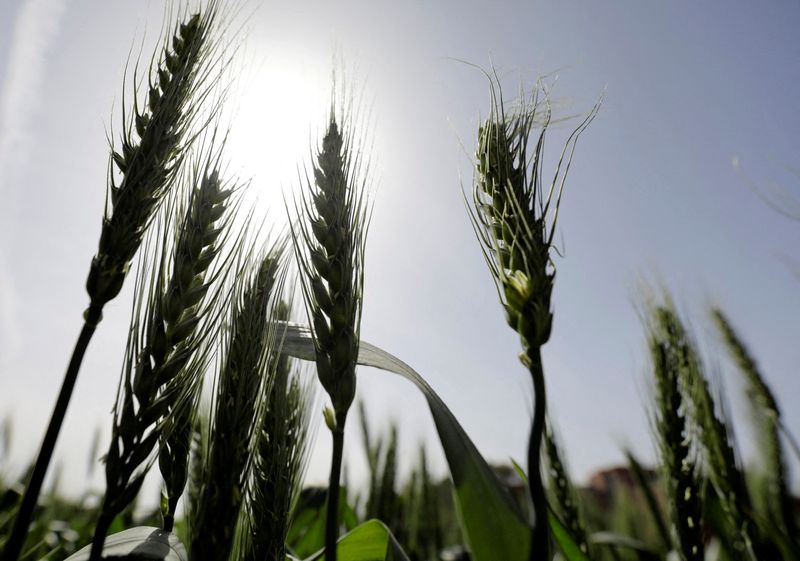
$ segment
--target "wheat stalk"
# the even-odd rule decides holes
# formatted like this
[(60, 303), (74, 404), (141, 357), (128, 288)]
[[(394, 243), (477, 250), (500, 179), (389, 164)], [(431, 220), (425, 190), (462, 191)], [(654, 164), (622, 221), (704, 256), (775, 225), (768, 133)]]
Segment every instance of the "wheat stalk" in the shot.
[(216, 160), (207, 159), (204, 167), (198, 167), (188, 173), (190, 181), (195, 185), (183, 217), (174, 227), (174, 245), (169, 249), (167, 232), (163, 236), (161, 251), (152, 256), (152, 261), (158, 264), (151, 277), (144, 266), (139, 280), (138, 309), (145, 300), (144, 313), (134, 313), (112, 431), (112, 442), (106, 457), (106, 491), (93, 540), (92, 559), (99, 559), (105, 535), (114, 517), (125, 508), (136, 494), (149, 467), (148, 460), (160, 441), (165, 444), (159, 455), (159, 463), (167, 485), (168, 507), (165, 513), (165, 525), (171, 527), (175, 506), (185, 484), (190, 428), (201, 381), (210, 357), (209, 341), (213, 338), (219, 310), (224, 300), (221, 290), (208, 292), (218, 275), (211, 272), (211, 266), (219, 259), (221, 234), (227, 232), (233, 215), (227, 203), (233, 191), (220, 178)]
[[(31, 516), (41, 488), (86, 349), (101, 318), (103, 306), (119, 293), (133, 257), (141, 242), (145, 231), (161, 198), (170, 185), (195, 117), (215, 78), (211, 68), (216, 44), (213, 36), (217, 11), (216, 2), (212, 1), (204, 13), (192, 15), (177, 27), (171, 38), (171, 47), (166, 44), (162, 61), (154, 65), (150, 74), (146, 107), (139, 109), (135, 91), (131, 122), (123, 118), (123, 134), (120, 152), (112, 150), (106, 207), (97, 253), (92, 260), (86, 287), (91, 302), (84, 314), (84, 324), (69, 363), (56, 404), (10, 537), (3, 553), (3, 561), (16, 561), (23, 545)], [(120, 174), (121, 180), (115, 181), (115, 170)]]
[(709, 473), (709, 478), (717, 493), (723, 510), (737, 540), (737, 549), (746, 552), (750, 559), (756, 560), (754, 536), (755, 527), (751, 518), (752, 508), (743, 475), (737, 464), (736, 457), (725, 422), (718, 416), (708, 381), (703, 373), (703, 368), (694, 346), (676, 313), (668, 308), (662, 308), (660, 316), (661, 325), (668, 332), (678, 363), (678, 373), (681, 390), (684, 394), (685, 405), (703, 451), (704, 463)]
[[(540, 467), (540, 452), (545, 420), (546, 398), (541, 348), (549, 339), (552, 323), (551, 301), (554, 273), (550, 256), (561, 197), (578, 138), (593, 119), (599, 109), (598, 103), (569, 137), (563, 149), (547, 193), (542, 185), (542, 164), (545, 137), (551, 115), (548, 95), (540, 101), (538, 84), (531, 101), (521, 99), (517, 108), (507, 115), (501, 89), (495, 78), (490, 77), (491, 104), (489, 117), (479, 129), (475, 181), (470, 215), (505, 311), (508, 324), (519, 334), (523, 350), (520, 358), (531, 374), (534, 390), (534, 410), (528, 448), (528, 480), (534, 515), (530, 555), (531, 561), (550, 558), (547, 522), (547, 507)], [(540, 126), (534, 147), (529, 151), (529, 140), (534, 132), (534, 125)]]
[(326, 527), (326, 560), (336, 561), (336, 543), (338, 531), (338, 508), (345, 421), (355, 394), (356, 383), (355, 370), (358, 353), (363, 291), (364, 244), (368, 225), (367, 208), (364, 197), (364, 173), (359, 152), (353, 144), (353, 123), (345, 117), (345, 121), (331, 109), (330, 119), (313, 167), (313, 180), (306, 175), (306, 195), (294, 204), (302, 218), (292, 229), (295, 251), (301, 274), (305, 304), (311, 320), (318, 378), (330, 398), (333, 408), (332, 414), (326, 416), (333, 440), (333, 448)]
[(683, 561), (701, 561), (704, 557), (701, 521), (702, 506), (696, 474), (697, 470), (690, 446), (690, 430), (687, 425), (686, 406), (680, 385), (680, 374), (684, 360), (683, 339), (677, 325), (677, 317), (667, 308), (658, 308), (653, 311), (650, 328), (649, 347), (655, 384), (655, 397), (656, 409), (653, 413), (663, 470), (663, 476), (667, 487), (673, 546)]
[[(758, 440), (762, 448), (762, 457), (766, 464), (767, 490), (765, 504), (770, 516), (770, 523), (778, 527), (783, 534), (791, 539), (798, 535), (791, 495), (788, 490), (786, 471), (780, 437), (781, 414), (777, 402), (753, 358), (722, 311), (718, 309), (712, 309), (712, 316), (731, 355), (745, 379), (752, 414), (760, 434)], [(795, 551), (795, 555), (800, 555), (800, 551)], [(792, 546), (797, 549), (796, 543)]]
[[(261, 418), (258, 422), (260, 429), (256, 438), (252, 476), (248, 489), (243, 516), (242, 530), (245, 534), (243, 541), (245, 545), (242, 558), (246, 561), (277, 560), (283, 561), (286, 555), (285, 544), (290, 525), (292, 508), (295, 503), (307, 458), (310, 431), (309, 424), (313, 393), (308, 385), (299, 381), (296, 364), (286, 356), (275, 353), (270, 359), (275, 362), (270, 385), (266, 394)], [(277, 310), (276, 319), (283, 321), (288, 320), (288, 306), (283, 305)]]
[(551, 498), (550, 503), (570, 532), (571, 536), (585, 555), (592, 557), (587, 536), (587, 531), (580, 512), (576, 493), (561, 455), (558, 443), (551, 423), (548, 419), (545, 430), (543, 455), (547, 468)]
[(226, 329), (216, 382), (215, 398), (205, 460), (203, 464), (199, 496), (191, 513), (191, 556), (198, 561), (227, 559), (235, 543), (237, 523), (250, 476), (255, 438), (258, 433), (257, 424), (263, 403), (262, 395), (268, 388), (270, 361), (276, 350), (276, 336), (273, 317), (276, 296), (281, 293), (284, 278), (283, 241), (273, 246), (257, 264), (237, 266), (240, 271), (235, 288), (234, 301)]

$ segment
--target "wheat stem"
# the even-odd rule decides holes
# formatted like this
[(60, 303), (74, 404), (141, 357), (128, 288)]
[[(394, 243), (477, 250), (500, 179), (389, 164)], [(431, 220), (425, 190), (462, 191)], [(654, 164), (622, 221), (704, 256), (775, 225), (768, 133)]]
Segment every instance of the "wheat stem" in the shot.
[(53, 453), (60, 428), (68, 406), (82, 360), (97, 325), (93, 313), (88, 315), (79, 335), (71, 358), (44, 438), (21, 503), (10, 535), (3, 550), (3, 561), (17, 561), (23, 547), (32, 515)]
[(338, 520), (341, 472), (344, 444), (344, 425), (345, 417), (341, 416), (335, 428), (331, 431), (333, 445), (331, 469), (330, 473), (325, 528), (325, 561), (337, 561), (337, 545), (339, 525)]
[(546, 399), (543, 367), (539, 346), (527, 350), (526, 354), (534, 390), (534, 408), (529, 437), (528, 450), (528, 477), (529, 491), (533, 506), (535, 520), (531, 536), (530, 561), (549, 559), (549, 536), (547, 520), (547, 502), (545, 494), (540, 464), (542, 440), (546, 421)]
[[(29, 483), (8, 544), (3, 553), (3, 561), (17, 561), (64, 418), (85, 351), (94, 329), (101, 319), (104, 305), (117, 296), (121, 289), (133, 258), (161, 199), (170, 186), (183, 148), (183, 142), (200, 104), (192, 106), (189, 99), (200, 101), (208, 91), (201, 91), (201, 83), (208, 78), (198, 71), (208, 61), (210, 32), (215, 15), (215, 5), (203, 17), (196, 13), (177, 28), (164, 49), (163, 63), (155, 65), (149, 82), (147, 110), (134, 105), (132, 123), (125, 123), (121, 152), (112, 151), (106, 212), (103, 220), (97, 253), (92, 260), (85, 287), (91, 301), (84, 314), (85, 326), (79, 338), (82, 349), (73, 354), (37, 460), (34, 476)], [(123, 176), (118, 186), (114, 181), (113, 168)], [(87, 326), (91, 331), (84, 341)]]

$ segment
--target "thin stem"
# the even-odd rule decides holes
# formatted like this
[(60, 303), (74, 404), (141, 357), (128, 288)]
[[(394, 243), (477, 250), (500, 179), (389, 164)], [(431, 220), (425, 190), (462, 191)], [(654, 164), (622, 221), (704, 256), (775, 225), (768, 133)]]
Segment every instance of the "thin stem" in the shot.
[(98, 520), (93, 537), (89, 561), (101, 561), (105, 539), (107, 535), (114, 517), (105, 516), (101, 515)]
[(174, 528), (175, 515), (177, 504), (179, 497), (170, 497), (169, 499), (167, 512), (164, 516), (163, 521), (163, 528), (165, 531), (172, 532)]
[(528, 475), (529, 489), (533, 507), (535, 519), (531, 534), (530, 561), (541, 561), (549, 559), (549, 537), (547, 515), (547, 506), (540, 466), (540, 453), (545, 423), (546, 401), (544, 376), (540, 348), (536, 347), (527, 349), (528, 366), (533, 381), (534, 397), (534, 408), (528, 450)]
[(332, 430), (333, 444), (332, 460), (328, 493), (328, 499), (325, 534), (325, 561), (337, 561), (338, 519), (341, 469), (343, 457), (344, 429), (344, 415), (342, 419), (337, 419), (337, 426)]
[(75, 346), (42, 444), (29, 482), (27, 486), (10, 535), (2, 556), (2, 561), (17, 561), (25, 541), (33, 513), (38, 501), (42, 486), (57, 440), (85, 352), (101, 317), (100, 309), (89, 308), (85, 316), (85, 321)]

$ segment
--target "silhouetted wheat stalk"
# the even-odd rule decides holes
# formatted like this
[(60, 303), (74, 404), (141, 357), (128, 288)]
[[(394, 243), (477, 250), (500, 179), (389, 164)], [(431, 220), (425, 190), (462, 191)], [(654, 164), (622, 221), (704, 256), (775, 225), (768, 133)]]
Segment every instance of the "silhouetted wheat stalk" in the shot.
[(120, 292), (129, 267), (162, 196), (170, 187), (186, 144), (190, 140), (196, 117), (215, 80), (214, 69), (216, 2), (212, 1), (202, 14), (194, 14), (177, 26), (169, 44), (164, 45), (162, 60), (154, 62), (150, 73), (146, 105), (140, 108), (135, 90), (130, 121), (124, 117), (121, 148), (112, 152), (106, 208), (97, 253), (92, 260), (86, 287), (91, 302), (84, 314), (84, 324), (74, 350), (39, 454), (16, 519), (14, 528), (3, 552), (3, 561), (16, 561), (22, 547), (30, 520), (63, 420), (86, 348), (101, 318), (104, 305)]
[[(246, 561), (284, 561), (286, 554), (285, 544), (291, 521), (292, 509), (296, 500), (307, 458), (307, 448), (310, 443), (310, 429), (309, 424), (313, 393), (308, 385), (299, 380), (296, 362), (283, 355), (276, 354), (273, 358), (275, 365), (271, 382), (267, 390), (261, 416), (257, 423), (260, 429), (255, 439), (251, 479), (248, 488), (240, 526), (243, 536), (241, 540), (243, 547), (242, 559)], [(282, 305), (275, 314), (276, 320), (285, 321), (289, 320), (288, 306)], [(277, 336), (280, 341), (280, 331)]]
[(359, 153), (353, 143), (353, 123), (342, 110), (337, 114), (332, 107), (329, 122), (313, 167), (313, 180), (306, 177), (306, 194), (295, 205), (301, 218), (292, 229), (295, 251), (301, 274), (304, 299), (312, 324), (318, 378), (331, 400), (333, 411), (325, 417), (333, 438), (333, 453), (329, 484), (325, 555), (327, 561), (336, 561), (336, 543), (338, 531), (338, 508), (345, 421), (355, 394), (356, 381), (355, 372), (358, 351), (363, 292), (364, 245), (367, 228), (367, 208), (364, 198), (364, 174)]
[[(184, 487), (191, 422), (201, 383), (212, 350), (209, 344), (215, 335), (218, 311), (224, 307), (224, 293), (219, 290), (208, 293), (217, 277), (210, 270), (220, 254), (220, 242), (228, 238), (227, 230), (233, 216), (227, 203), (233, 189), (219, 178), (218, 161), (206, 160), (205, 165), (186, 174), (192, 185), (189, 201), (180, 219), (165, 226), (161, 248), (152, 255), (145, 254), (145, 259), (157, 264), (151, 275), (144, 266), (140, 274), (137, 304), (130, 333), (112, 433), (112, 442), (106, 457), (106, 490), (93, 541), (92, 560), (100, 559), (104, 538), (113, 519), (138, 492), (149, 467), (153, 452), (161, 441), (159, 463), (167, 485), (168, 503), (164, 524), (171, 530), (176, 503)], [(169, 246), (170, 229), (174, 230), (175, 242)]]
[[(549, 339), (552, 324), (551, 297), (555, 275), (550, 256), (561, 197), (577, 140), (600, 109), (597, 104), (569, 137), (559, 159), (549, 190), (542, 185), (542, 165), (545, 136), (551, 117), (549, 97), (540, 100), (538, 84), (532, 100), (521, 99), (517, 108), (507, 115), (499, 84), (490, 77), (491, 108), (489, 117), (479, 129), (475, 179), (471, 217), (504, 308), (508, 324), (519, 334), (523, 350), (520, 357), (532, 376), (535, 402), (528, 451), (528, 478), (535, 519), (533, 527), (530, 554), (531, 561), (549, 558), (547, 507), (540, 467), (540, 453), (545, 421), (546, 398), (541, 348)], [(529, 142), (535, 126), (539, 126), (535, 146), (529, 152)]]
[(264, 403), (263, 394), (269, 390), (270, 373), (274, 367), (278, 340), (273, 319), (274, 307), (282, 291), (284, 275), (283, 242), (278, 242), (254, 265), (251, 258), (235, 267), (239, 272), (229, 317), (223, 338), (206, 454), (202, 461), (198, 492), (190, 514), (191, 556), (196, 561), (227, 559), (235, 544), (237, 523), (251, 473), (254, 444), (260, 431), (257, 423)]

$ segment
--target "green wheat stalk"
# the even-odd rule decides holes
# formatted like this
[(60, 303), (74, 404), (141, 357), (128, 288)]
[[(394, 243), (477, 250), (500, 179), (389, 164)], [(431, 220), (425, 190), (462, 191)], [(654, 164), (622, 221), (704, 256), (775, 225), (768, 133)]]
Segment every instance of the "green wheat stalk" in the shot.
[(278, 242), (269, 249), (265, 257), (256, 264), (241, 263), (236, 267), (239, 273), (234, 290), (233, 300), (220, 355), (213, 409), (207, 447), (207, 455), (204, 459), (198, 499), (190, 515), (192, 558), (197, 561), (215, 561), (228, 558), (236, 542), (236, 528), (251, 472), (254, 444), (259, 431), (257, 425), (263, 403), (262, 395), (268, 388), (270, 357), (274, 356), (277, 344), (273, 316), (277, 295), (281, 294), (284, 276), (283, 242)]
[(354, 122), (342, 111), (336, 112), (332, 107), (327, 128), (313, 166), (313, 179), (305, 176), (306, 192), (294, 205), (302, 217), (292, 228), (295, 252), (301, 274), (304, 300), (311, 321), (318, 378), (330, 398), (333, 411), (325, 417), (333, 439), (333, 451), (329, 484), (325, 539), (325, 554), (327, 561), (336, 561), (336, 544), (338, 532), (338, 509), (345, 422), (355, 394), (356, 382), (355, 369), (358, 355), (363, 294), (364, 249), (368, 223), (365, 196), (365, 175), (360, 154), (353, 142)]
[[(777, 402), (753, 358), (721, 309), (714, 308), (712, 315), (731, 356), (735, 361), (747, 384), (747, 393), (751, 407), (751, 412), (759, 432), (758, 440), (762, 451), (761, 456), (766, 465), (767, 488), (764, 504), (768, 510), (771, 525), (777, 526), (783, 534), (791, 539), (796, 539), (798, 532), (794, 515), (793, 500), (788, 490), (786, 469), (780, 437), (781, 415)], [(795, 555), (800, 556), (800, 551), (795, 551)]]
[[(285, 545), (291, 519), (292, 510), (297, 498), (308, 452), (313, 393), (310, 387), (299, 380), (297, 364), (284, 355), (276, 353), (272, 357), (275, 365), (266, 395), (255, 443), (252, 477), (248, 489), (241, 527), (243, 534), (244, 552), (242, 558), (246, 561), (284, 561), (286, 556)], [(288, 306), (281, 305), (275, 315), (280, 322), (289, 320)]]
[[(555, 275), (550, 256), (562, 193), (578, 138), (597, 114), (599, 102), (569, 137), (563, 149), (549, 188), (545, 191), (542, 180), (544, 142), (551, 115), (548, 95), (540, 101), (538, 84), (531, 101), (521, 99), (517, 107), (507, 115), (500, 86), (495, 78), (490, 77), (491, 114), (479, 129), (475, 180), (470, 215), (505, 311), (508, 324), (519, 334), (523, 350), (520, 357), (532, 376), (535, 403), (528, 448), (528, 480), (535, 521), (532, 530), (530, 556), (531, 561), (549, 558), (547, 507), (540, 467), (540, 454), (545, 421), (546, 398), (541, 348), (549, 339), (552, 324), (551, 297)], [(535, 136), (535, 145), (531, 148), (528, 140)], [(540, 127), (534, 136), (534, 126)]]
[(662, 466), (667, 493), (673, 545), (683, 561), (701, 561), (704, 557), (704, 546), (702, 534), (702, 507), (695, 463), (691, 446), (691, 435), (686, 416), (687, 405), (681, 389), (681, 372), (684, 367), (686, 342), (677, 317), (669, 308), (660, 307), (653, 310), (649, 332), (649, 348), (652, 364), (655, 389), (655, 410), (653, 414)]
[(106, 491), (93, 539), (92, 560), (99, 559), (106, 534), (114, 517), (126, 507), (137, 493), (150, 466), (149, 460), (160, 441), (159, 463), (168, 488), (168, 507), (165, 513), (165, 525), (171, 530), (175, 507), (184, 487), (190, 428), (203, 374), (208, 364), (211, 351), (209, 340), (213, 338), (219, 310), (224, 299), (221, 291), (209, 291), (218, 276), (210, 269), (218, 260), (221, 245), (233, 217), (228, 204), (233, 189), (220, 179), (217, 160), (209, 159), (188, 173), (189, 179), (195, 186), (182, 218), (174, 227), (174, 244), (170, 248), (165, 227), (160, 252), (152, 256), (157, 265), (151, 273), (142, 268), (136, 307), (132, 322), (112, 431), (112, 442), (106, 457)]
[(580, 512), (576, 493), (561, 455), (559, 446), (550, 421), (546, 425), (544, 439), (543, 458), (547, 467), (548, 481), (548, 487), (550, 491), (550, 504), (556, 512), (569, 531), (571, 536), (584, 554), (592, 557), (587, 536), (586, 526)]
[(736, 455), (725, 423), (717, 414), (708, 381), (703, 372), (703, 367), (694, 346), (676, 313), (671, 309), (663, 308), (660, 314), (660, 322), (669, 335), (678, 363), (678, 375), (686, 406), (697, 440), (702, 448), (704, 462), (709, 478), (720, 500), (720, 504), (737, 542), (736, 547), (751, 559), (757, 559), (754, 540), (755, 527), (751, 517), (752, 509), (743, 474), (736, 462)]
[(22, 548), (30, 522), (86, 349), (101, 318), (104, 305), (119, 293), (131, 263), (159, 202), (172, 183), (184, 148), (191, 137), (197, 115), (217, 76), (213, 69), (217, 44), (214, 38), (217, 3), (213, 0), (202, 14), (194, 14), (177, 26), (159, 61), (153, 62), (148, 78), (147, 103), (139, 108), (136, 90), (130, 120), (124, 116), (121, 149), (112, 151), (106, 205), (97, 253), (92, 260), (86, 286), (90, 302), (84, 314), (84, 323), (68, 366), (58, 398), (10, 537), (3, 552), (3, 561), (16, 561)]

